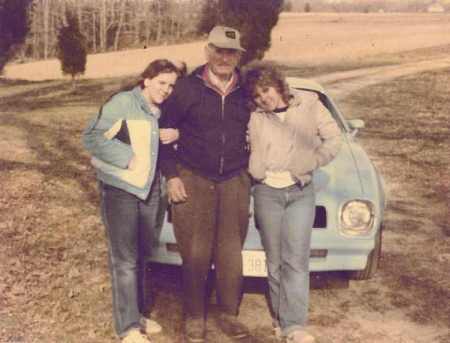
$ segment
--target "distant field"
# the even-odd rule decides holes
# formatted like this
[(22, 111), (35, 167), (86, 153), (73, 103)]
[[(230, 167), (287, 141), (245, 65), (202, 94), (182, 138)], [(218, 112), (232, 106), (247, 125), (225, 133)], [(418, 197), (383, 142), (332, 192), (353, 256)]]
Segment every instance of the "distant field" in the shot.
[[(424, 48), (450, 46), (450, 14), (392, 14), (388, 13), (366, 14), (316, 14), (283, 14), (278, 24), (272, 33), (272, 48), (266, 53), (266, 58), (283, 64), (300, 66), (302, 65), (314, 67), (320, 65), (371, 65), (400, 62), (403, 56), (398, 52), (411, 51)], [(186, 44), (173, 45), (92, 55), (88, 56), (87, 70), (83, 78), (96, 78), (122, 76), (140, 72), (148, 62), (156, 58), (167, 57), (185, 60), (190, 67), (200, 64), (204, 61), (203, 50), (204, 41)], [(16, 79), (41, 80), (62, 78), (59, 62), (55, 59), (24, 64), (8, 65), (5, 70), (5, 77)]]
[(390, 54), (422, 48), (450, 44), (450, 14), (436, 15), (423, 13), (419, 14), (395, 14), (391, 13), (361, 14), (339, 14), (310, 14), (284, 15), (272, 33), (272, 49), (266, 54), (266, 58), (284, 62), (299, 63), (304, 63), (312, 65), (327, 63), (344, 63), (350, 61), (356, 62), (365, 58)]

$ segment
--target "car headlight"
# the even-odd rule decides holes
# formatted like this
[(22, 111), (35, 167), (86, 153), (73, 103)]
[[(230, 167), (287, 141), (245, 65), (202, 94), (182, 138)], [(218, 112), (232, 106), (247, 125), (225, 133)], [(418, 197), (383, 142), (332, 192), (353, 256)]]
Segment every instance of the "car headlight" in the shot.
[(341, 222), (342, 230), (345, 234), (356, 235), (361, 235), (368, 234), (371, 230), (373, 226), (374, 216), (373, 206), (371, 202), (366, 201), (362, 200), (353, 200), (348, 202), (342, 207), (341, 218)]

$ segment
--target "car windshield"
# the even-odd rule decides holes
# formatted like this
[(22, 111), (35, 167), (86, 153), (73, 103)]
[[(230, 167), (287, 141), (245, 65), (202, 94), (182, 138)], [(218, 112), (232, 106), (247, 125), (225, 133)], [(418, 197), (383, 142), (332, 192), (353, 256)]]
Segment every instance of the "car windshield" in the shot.
[(300, 90), (313, 92), (318, 95), (320, 100), (324, 106), (328, 109), (337, 123), (342, 132), (347, 132), (347, 129), (344, 123), (342, 116), (328, 96), (320, 92), (317, 92), (310, 89), (302, 89)]

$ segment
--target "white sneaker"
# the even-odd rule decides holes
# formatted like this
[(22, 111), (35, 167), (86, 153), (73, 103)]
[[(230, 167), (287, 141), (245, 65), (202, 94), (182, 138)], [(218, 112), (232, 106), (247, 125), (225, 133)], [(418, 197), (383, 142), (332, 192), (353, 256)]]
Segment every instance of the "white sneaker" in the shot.
[(141, 333), (139, 329), (131, 329), (126, 335), (126, 336), (121, 339), (121, 343), (151, 343), (151, 341), (145, 336)]
[(160, 333), (162, 330), (162, 328), (160, 324), (159, 324), (154, 320), (147, 318), (143, 317), (140, 321), (140, 324), (144, 333), (147, 335), (152, 335)]
[(288, 335), (286, 339), (286, 343), (314, 343), (315, 339), (312, 335), (307, 332), (303, 330), (295, 330)]

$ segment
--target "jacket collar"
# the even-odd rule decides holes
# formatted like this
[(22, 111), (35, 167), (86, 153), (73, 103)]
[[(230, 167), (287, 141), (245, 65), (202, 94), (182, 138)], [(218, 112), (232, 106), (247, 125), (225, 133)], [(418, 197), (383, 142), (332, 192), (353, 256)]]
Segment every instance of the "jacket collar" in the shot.
[[(289, 101), (289, 105), (288, 112), (289, 110), (289, 109), (297, 107), (301, 105), (302, 101), (300, 94), (300, 92), (298, 90), (291, 88), (289, 90), (290, 97)], [(275, 112), (271, 111), (267, 111), (259, 107), (257, 107), (255, 111), (257, 113), (261, 113), (272, 114)]]
[(138, 102), (141, 108), (147, 113), (159, 119), (161, 112), (160, 108), (154, 105), (148, 103), (147, 101), (144, 97), (142, 93), (142, 90), (139, 84), (132, 89), (132, 93)]
[[(208, 64), (205, 64), (197, 68), (192, 72), (191, 76), (201, 80), (207, 87), (211, 88), (220, 94), (223, 94), (221, 90), (220, 90), (215, 86), (211, 83), (207, 76), (208, 72)], [(241, 78), (239, 69), (236, 69), (234, 73), (234, 79), (233, 84), (225, 95), (227, 95), (239, 88), (240, 80)]]

